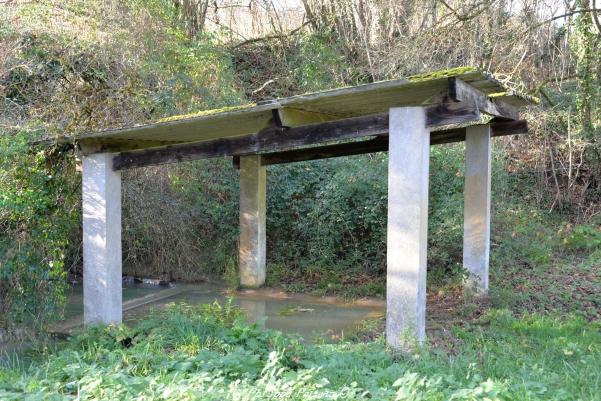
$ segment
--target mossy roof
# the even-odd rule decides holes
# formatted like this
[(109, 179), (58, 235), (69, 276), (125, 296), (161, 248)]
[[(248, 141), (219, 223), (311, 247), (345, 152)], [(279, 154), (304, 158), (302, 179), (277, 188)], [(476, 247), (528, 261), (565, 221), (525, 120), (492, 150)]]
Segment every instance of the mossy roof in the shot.
[(137, 142), (137, 148), (152, 147), (162, 144), (172, 144), (238, 136), (255, 133), (269, 125), (273, 118), (273, 110), (280, 110), (280, 115), (289, 116), (288, 126), (302, 125), (315, 122), (347, 118), (386, 112), (392, 107), (415, 106), (433, 104), (448, 87), (448, 78), (457, 77), (492, 98), (520, 107), (532, 103), (536, 100), (516, 93), (490, 75), (472, 67), (461, 67), (451, 69), (420, 74), (401, 79), (384, 81), (356, 86), (335, 89), (231, 107), (200, 111), (196, 113), (167, 117), (152, 123), (80, 135), (75, 140), (108, 143)]

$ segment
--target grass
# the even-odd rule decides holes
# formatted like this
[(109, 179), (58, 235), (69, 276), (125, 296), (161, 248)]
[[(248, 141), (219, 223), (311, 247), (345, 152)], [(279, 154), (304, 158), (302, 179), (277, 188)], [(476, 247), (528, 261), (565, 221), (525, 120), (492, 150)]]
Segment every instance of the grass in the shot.
[[(413, 354), (398, 354), (387, 348), (382, 337), (382, 320), (367, 321), (337, 344), (303, 343), (297, 338), (246, 323), (241, 312), (230, 304), (197, 306), (175, 305), (162, 312), (158, 312), (134, 327), (100, 327), (87, 330), (62, 343), (41, 347), (21, 357), (6, 358), (0, 365), (0, 400), (363, 400), (601, 400), (601, 257), (597, 247), (601, 241), (601, 231), (593, 226), (573, 227), (527, 210), (506, 207), (498, 212), (491, 262), (491, 297), (485, 300), (465, 298), (456, 279), (439, 279), (430, 274), (428, 301), (428, 343)], [(352, 277), (341, 272), (314, 269), (289, 289), (322, 293), (339, 292), (351, 298), (367, 294), (380, 295), (384, 283), (368, 277)], [(286, 283), (286, 270), (273, 268), (274, 276)], [(291, 309), (280, 311), (284, 315), (300, 312)]]
[(572, 226), (557, 216), (542, 214), (535, 210), (523, 208), (507, 208), (498, 214), (496, 229), (493, 233), (490, 270), (491, 278), (491, 292), (494, 306), (510, 309), (518, 313), (538, 313), (559, 316), (574, 314), (591, 321), (601, 319), (601, 254), (598, 250), (601, 243), (601, 228), (594, 222), (587, 226)]
[(436, 344), (437, 338), (412, 355), (395, 354), (386, 348), (381, 337), (365, 343), (355, 342), (305, 345), (293, 337), (245, 323), (241, 312), (230, 305), (213, 304), (200, 306), (174, 305), (132, 328), (124, 326), (91, 328), (52, 348), (42, 348), (32, 355), (33, 361), (29, 367), (13, 359), (0, 369), (0, 400), (342, 400), (376, 399), (386, 400), (598, 400), (601, 383), (601, 336), (598, 325), (577, 317), (559, 319), (537, 315), (515, 318), (506, 310), (489, 311), (476, 322), (451, 331), (458, 349), (453, 352)]

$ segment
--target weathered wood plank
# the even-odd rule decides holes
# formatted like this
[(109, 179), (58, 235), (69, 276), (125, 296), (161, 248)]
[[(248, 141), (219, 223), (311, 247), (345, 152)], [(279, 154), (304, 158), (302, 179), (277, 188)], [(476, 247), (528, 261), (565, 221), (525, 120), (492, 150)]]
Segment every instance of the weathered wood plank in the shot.
[(482, 92), (473, 86), (466, 83), (460, 79), (455, 77), (448, 78), (449, 86), (449, 94), (451, 98), (459, 102), (472, 104), (476, 105), (479, 111), (496, 117), (501, 119), (512, 120), (519, 120), (519, 113), (516, 107), (500, 100), (492, 100)]
[(106, 142), (114, 140), (150, 140), (184, 142), (193, 142), (213, 139), (223, 136), (247, 135), (256, 132), (266, 126), (273, 117), (272, 111), (280, 106), (273, 102), (268, 104), (250, 105), (235, 107), (227, 107), (222, 109), (203, 111), (187, 115), (168, 117), (153, 123), (107, 130), (102, 132), (88, 133), (76, 136), (76, 140), (88, 140), (93, 138), (100, 139)]
[(83, 139), (78, 141), (78, 146), (83, 155), (89, 155), (95, 153), (111, 153), (134, 150), (152, 148), (167, 146), (182, 143), (177, 141), (155, 140), (113, 140), (107, 141), (95, 138)]
[(274, 110), (278, 115), (280, 126), (289, 127), (296, 127), (304, 125), (329, 121), (338, 120), (345, 117), (334, 114), (330, 114), (304, 110), (304, 109), (289, 107), (284, 107)]
[[(273, 127), (266, 128), (256, 134), (230, 138), (222, 138), (203, 142), (174, 145), (161, 148), (119, 153), (114, 159), (114, 169), (116, 170), (223, 156), (251, 154), (287, 149), (326, 142), (370, 136), (385, 135), (388, 130), (388, 114), (378, 114), (369, 116), (333, 121), (290, 128)], [(432, 127), (474, 121), (479, 119), (479, 113), (473, 106), (459, 103), (451, 103), (427, 107), (427, 126)]]
[[(262, 164), (267, 165), (280, 164), (354, 155), (373, 153), (388, 150), (388, 136), (381, 136), (368, 140), (330, 145), (296, 149), (279, 152), (265, 153), (262, 154)], [(527, 133), (528, 129), (526, 120), (517, 120), (519, 121), (501, 122), (495, 122), (491, 124), (491, 136), (495, 137), (500, 136), (514, 135)], [(430, 141), (431, 145), (445, 144), (450, 143), (464, 141), (466, 133), (466, 128), (454, 128), (444, 130), (431, 132), (431, 137)], [(233, 156), (233, 165), (237, 170), (239, 167), (239, 156)]]
[(376, 138), (364, 141), (346, 143), (309, 148), (289, 150), (287, 151), (262, 154), (262, 164), (267, 165), (287, 163), (321, 159), (370, 153), (388, 150), (388, 136), (375, 137)]
[(256, 134), (230, 138), (222, 138), (209, 141), (170, 146), (162, 148), (131, 152), (123, 152), (114, 157), (114, 166), (116, 170), (122, 169), (224, 156), (251, 154), (314, 144), (322, 142), (365, 136), (381, 135), (387, 131), (388, 115), (371, 116), (310, 125), (287, 129), (279, 127), (270, 127)]
[(468, 122), (477, 121), (480, 119), (480, 114), (477, 108), (475, 108), (473, 104), (459, 103), (444, 103), (432, 106), (426, 108), (426, 124), (427, 128), (434, 128), (446, 125), (468, 123)]
[[(506, 90), (503, 85), (487, 74), (470, 68), (461, 68), (418, 75), (400, 80), (380, 82), (267, 101), (259, 104), (224, 108), (162, 119), (153, 123), (78, 135), (73, 140), (82, 143), (92, 138), (100, 139), (107, 150), (113, 152), (129, 150), (137, 146), (121, 146), (123, 140), (167, 142), (189, 143), (254, 134), (268, 125), (273, 119), (273, 111), (284, 120), (284, 126), (296, 126), (328, 120), (364, 116), (387, 112), (391, 107), (424, 106), (436, 104), (449, 97), (449, 77), (455, 77), (478, 93), (480, 111), (507, 116), (508, 112), (502, 108), (507, 105), (520, 107), (531, 102), (528, 98), (518, 96), (513, 93), (499, 94)], [(459, 90), (455, 95), (454, 101), (465, 99)], [(487, 98), (492, 94), (499, 95), (491, 101)], [(139, 147), (152, 148), (139, 141)]]

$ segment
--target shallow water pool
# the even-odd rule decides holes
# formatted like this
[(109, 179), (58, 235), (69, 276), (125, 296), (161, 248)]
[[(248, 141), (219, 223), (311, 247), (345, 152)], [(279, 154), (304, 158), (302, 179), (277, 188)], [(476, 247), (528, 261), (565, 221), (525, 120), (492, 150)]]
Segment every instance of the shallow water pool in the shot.
[[(344, 338), (344, 334), (366, 319), (380, 317), (384, 312), (383, 308), (378, 306), (366, 306), (339, 302), (325, 301), (326, 298), (288, 295), (283, 297), (259, 292), (253, 293), (231, 293), (232, 303), (244, 310), (250, 322), (257, 322), (264, 327), (292, 334), (298, 334), (306, 340), (317, 338), (334, 341)], [(138, 299), (149, 298), (139, 306), (135, 306), (124, 311), (123, 318), (125, 323), (134, 324), (145, 316), (152, 310), (160, 309), (171, 303), (184, 303), (192, 305), (217, 302), (224, 304), (229, 300), (225, 288), (219, 285), (202, 283), (204, 284), (181, 284), (167, 290), (161, 287), (147, 288), (141, 286), (125, 287), (123, 291), (124, 302), (136, 303)], [(81, 286), (75, 286), (68, 296), (66, 318), (72, 318), (83, 313), (83, 296)], [(152, 294), (157, 294), (158, 300), (152, 301)], [(162, 298), (162, 294), (169, 295)]]

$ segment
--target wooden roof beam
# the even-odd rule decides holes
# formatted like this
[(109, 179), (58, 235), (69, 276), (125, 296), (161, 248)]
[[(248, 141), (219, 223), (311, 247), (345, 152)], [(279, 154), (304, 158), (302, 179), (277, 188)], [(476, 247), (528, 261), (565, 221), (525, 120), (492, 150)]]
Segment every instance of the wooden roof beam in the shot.
[(155, 140), (127, 139), (112, 139), (90, 138), (88, 139), (81, 139), (77, 140), (77, 144), (80, 151), (85, 155), (96, 153), (111, 153), (136, 150), (138, 149), (155, 148), (178, 144), (182, 142), (177, 141)]
[(296, 127), (311, 124), (336, 120), (339, 120), (346, 117), (334, 114), (315, 111), (292, 107), (283, 107), (273, 110), (275, 115), (277, 112), (276, 125), (283, 127)]
[[(372, 153), (388, 150), (388, 136), (381, 136), (368, 140), (290, 150), (280, 152), (262, 153), (262, 164), (267, 165), (280, 164), (323, 159), (337, 157)], [(491, 135), (494, 137), (521, 134), (527, 133), (528, 129), (526, 120), (517, 120), (519, 121), (499, 122), (495, 122), (491, 123)], [(466, 128), (454, 128), (443, 130), (431, 132), (431, 145), (443, 144), (463, 141), (465, 140)], [(233, 163), (235, 168), (239, 168), (239, 156), (234, 156)]]
[[(251, 154), (289, 149), (296, 147), (361, 137), (384, 135), (388, 132), (388, 113), (352, 118), (290, 128), (274, 127), (267, 128), (256, 134), (191, 143), (179, 144), (158, 148), (135, 151), (122, 152), (116, 155), (113, 160), (113, 168), (117, 170), (216, 157)], [(478, 121), (480, 117), (477, 108), (470, 104), (456, 103), (447, 103), (427, 107), (427, 126), (432, 127)]]
[(450, 98), (458, 102), (467, 103), (476, 105), (479, 111), (490, 115), (501, 120), (519, 120), (519, 114), (518, 109), (514, 106), (502, 101), (492, 99), (476, 88), (455, 77), (448, 78), (449, 88), (449, 94)]

